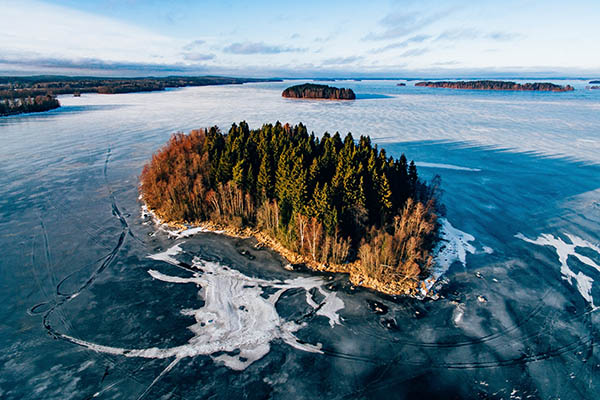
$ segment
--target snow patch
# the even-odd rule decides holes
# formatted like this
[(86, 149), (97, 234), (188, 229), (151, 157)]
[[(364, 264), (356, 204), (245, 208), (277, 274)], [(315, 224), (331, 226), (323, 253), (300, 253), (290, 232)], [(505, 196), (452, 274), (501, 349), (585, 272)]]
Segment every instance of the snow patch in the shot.
[(425, 283), (426, 288), (421, 291), (424, 296), (437, 281), (450, 267), (456, 260), (466, 266), (466, 257), (467, 253), (475, 254), (476, 248), (470, 242), (474, 241), (475, 237), (454, 227), (446, 218), (440, 218), (439, 221), (441, 225), (440, 230), (440, 235), (441, 239), (434, 251), (435, 256), (434, 261), (434, 266), (430, 277)]
[[(324, 289), (325, 282), (319, 277), (299, 277), (282, 281), (252, 278), (230, 268), (224, 268), (221, 264), (205, 261), (196, 257), (193, 261), (193, 267), (198, 270), (187, 277), (174, 276), (165, 274), (153, 269), (147, 271), (154, 279), (165, 282), (179, 284), (194, 284), (200, 287), (200, 294), (204, 301), (204, 305), (197, 309), (183, 309), (180, 313), (194, 318), (194, 323), (187, 328), (195, 335), (185, 344), (168, 348), (153, 347), (140, 349), (129, 349), (107, 346), (93, 343), (63, 334), (62, 337), (72, 342), (95, 351), (114, 355), (158, 359), (174, 358), (176, 360), (183, 358), (220, 353), (212, 359), (233, 370), (242, 370), (269, 353), (271, 341), (278, 339), (299, 350), (316, 353), (322, 353), (321, 344), (311, 344), (298, 340), (294, 333), (307, 325), (282, 319), (277, 313), (276, 304), (282, 294), (289, 289), (301, 288), (306, 291), (306, 299), (309, 306), (316, 310), (316, 314), (328, 318), (331, 328), (340, 323), (338, 311), (344, 308), (344, 302), (334, 293)], [(175, 257), (183, 251), (178, 243), (162, 253), (152, 254), (149, 258), (177, 265)], [(310, 289), (316, 289), (324, 298), (319, 305), (309, 293)], [(266, 287), (276, 289), (274, 293), (264, 297)]]
[(458, 326), (462, 321), (465, 312), (465, 308), (464, 304), (460, 303), (458, 304), (457, 304), (453, 312), (453, 321), (456, 326)]
[[(155, 225), (156, 225), (158, 230), (167, 233), (168, 236), (175, 239), (187, 238), (191, 236), (195, 235), (199, 233), (213, 233), (220, 234), (225, 232), (221, 230), (212, 230), (207, 228), (203, 226), (198, 226), (185, 229), (172, 229), (166, 224), (161, 221), (146, 205), (147, 204), (142, 204), (141, 209), (141, 218), (144, 220), (150, 218)], [(144, 224), (148, 223), (150, 221), (146, 221)]]
[(159, 261), (163, 261), (174, 265), (178, 265), (178, 261), (173, 257), (181, 253), (184, 250), (179, 246), (185, 242), (183, 242), (175, 245), (163, 252), (154, 254), (147, 257)]
[(595, 269), (600, 273), (600, 266), (588, 257), (578, 253), (576, 248), (587, 248), (594, 251), (600, 255), (600, 247), (589, 242), (579, 237), (570, 234), (566, 234), (571, 243), (565, 242), (562, 238), (554, 236), (550, 234), (542, 234), (536, 239), (529, 239), (519, 232), (515, 237), (536, 245), (554, 247), (559, 259), (561, 266), (561, 274), (572, 286), (575, 279), (577, 289), (584, 299), (594, 307), (593, 299), (591, 294), (593, 279), (580, 271), (576, 274), (569, 266), (567, 261), (570, 256), (577, 258), (579, 261)]

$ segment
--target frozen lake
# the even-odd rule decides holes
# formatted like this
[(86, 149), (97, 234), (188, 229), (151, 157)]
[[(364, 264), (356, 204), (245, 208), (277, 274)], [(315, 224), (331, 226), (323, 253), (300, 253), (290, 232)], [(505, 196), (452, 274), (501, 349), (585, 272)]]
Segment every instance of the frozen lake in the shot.
[[(395, 86), (399, 81), (342, 81), (327, 84), (353, 88), (359, 99), (349, 102), (282, 99), (280, 93), (290, 82), (188, 88), (150, 93), (61, 97), (61, 109), (45, 113), (0, 118), (0, 319), (0, 397), (12, 399), (153, 398), (389, 398), (391, 392), (399, 398), (597, 398), (600, 394), (599, 318), (600, 292), (600, 91), (585, 90), (586, 81), (551, 81), (578, 89), (567, 93), (472, 91)], [(436, 285), (440, 300), (389, 297), (351, 286), (344, 276), (287, 271), (272, 252), (253, 249), (252, 242), (203, 233), (175, 239), (142, 218), (137, 187), (142, 166), (173, 132), (218, 125), (224, 130), (243, 119), (253, 128), (269, 122), (303, 123), (319, 136), (325, 131), (369, 135), (393, 157), (404, 153), (416, 162), (422, 177), (442, 176), (447, 221), (466, 239), (447, 244), (463, 254), (464, 262), (454, 262)]]

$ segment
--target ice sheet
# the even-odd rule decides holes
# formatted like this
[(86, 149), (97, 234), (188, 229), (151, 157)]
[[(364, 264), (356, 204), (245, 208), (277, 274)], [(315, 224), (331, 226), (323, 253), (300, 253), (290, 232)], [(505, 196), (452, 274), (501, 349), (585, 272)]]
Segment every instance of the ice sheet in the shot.
[[(301, 277), (280, 281), (251, 278), (234, 269), (226, 267), (218, 263), (205, 261), (195, 257), (193, 263), (193, 268), (197, 270), (186, 277), (174, 276), (166, 274), (154, 269), (148, 271), (149, 275), (159, 281), (178, 284), (196, 284), (200, 289), (200, 294), (205, 304), (197, 309), (183, 309), (180, 313), (194, 318), (194, 323), (187, 328), (195, 334), (186, 344), (164, 348), (153, 347), (137, 349), (128, 349), (98, 344), (62, 334), (65, 339), (98, 352), (129, 357), (154, 358), (158, 359), (173, 358), (177, 360), (187, 357), (220, 353), (212, 358), (230, 369), (242, 370), (268, 353), (272, 341), (278, 339), (299, 350), (311, 352), (320, 352), (320, 344), (308, 344), (298, 340), (294, 333), (306, 325), (282, 319), (277, 313), (276, 304), (282, 293), (292, 288), (302, 288), (307, 292), (307, 304), (316, 310), (316, 314), (328, 318), (331, 328), (340, 323), (338, 312), (344, 308), (344, 303), (336, 293), (323, 289), (325, 282), (319, 277)], [(177, 265), (179, 261), (174, 257), (183, 252), (180, 242), (163, 252), (147, 256), (151, 259)], [(309, 294), (310, 289), (316, 289), (324, 298), (319, 305)], [(274, 293), (264, 297), (265, 287), (277, 289)]]
[(594, 301), (591, 293), (593, 281), (591, 277), (585, 274), (581, 271), (575, 273), (568, 264), (568, 258), (571, 256), (576, 258), (584, 264), (595, 269), (600, 273), (600, 266), (588, 257), (577, 252), (577, 248), (587, 248), (594, 251), (600, 255), (600, 247), (589, 242), (579, 237), (570, 234), (566, 234), (571, 243), (565, 242), (562, 238), (554, 236), (550, 234), (542, 234), (536, 239), (530, 239), (519, 233), (514, 236), (529, 243), (544, 246), (550, 246), (554, 248), (558, 256), (561, 267), (561, 274), (572, 286), (575, 279), (577, 289), (583, 298), (595, 308)]

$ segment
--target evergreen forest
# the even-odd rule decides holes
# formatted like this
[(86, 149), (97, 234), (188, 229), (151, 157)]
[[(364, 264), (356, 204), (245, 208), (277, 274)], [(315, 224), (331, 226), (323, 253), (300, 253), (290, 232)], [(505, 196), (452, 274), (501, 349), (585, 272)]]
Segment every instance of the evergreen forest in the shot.
[(264, 124), (260, 129), (250, 129), (247, 123), (233, 124), (225, 135), (216, 127), (175, 134), (164, 147), (157, 151), (143, 169), (141, 176), (141, 192), (144, 201), (163, 221), (197, 223), (209, 221), (223, 226), (257, 229), (276, 240), (287, 249), (305, 257), (309, 262), (327, 264), (352, 264), (361, 275), (385, 284), (404, 282), (417, 282), (427, 277), (433, 262), (432, 251), (438, 239), (439, 177), (428, 184), (419, 178), (415, 164), (402, 155), (397, 159), (390, 157), (365, 135), (356, 140), (350, 133), (343, 138), (337, 133), (318, 138), (303, 125)]

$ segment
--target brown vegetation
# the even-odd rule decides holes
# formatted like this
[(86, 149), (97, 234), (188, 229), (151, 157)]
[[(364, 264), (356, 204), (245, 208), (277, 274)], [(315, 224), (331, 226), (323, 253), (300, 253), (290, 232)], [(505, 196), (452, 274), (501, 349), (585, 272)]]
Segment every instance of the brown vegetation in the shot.
[(352, 281), (387, 293), (413, 292), (428, 274), (432, 263), (432, 250), (437, 240), (436, 196), (438, 181), (429, 186), (419, 180), (414, 163), (407, 164), (405, 156), (395, 160), (371, 145), (368, 138), (362, 137), (357, 145), (349, 134), (343, 142), (339, 136), (325, 134), (321, 140), (307, 133), (303, 126), (264, 125), (261, 129), (251, 131), (245, 123), (233, 126), (226, 136), (215, 127), (205, 130), (193, 130), (189, 135), (175, 134), (144, 168), (141, 175), (141, 193), (146, 204), (163, 221), (175, 223), (209, 224), (214, 227), (225, 228), (228, 233), (243, 232), (253, 235), (294, 262), (302, 262), (315, 269), (350, 273)]

